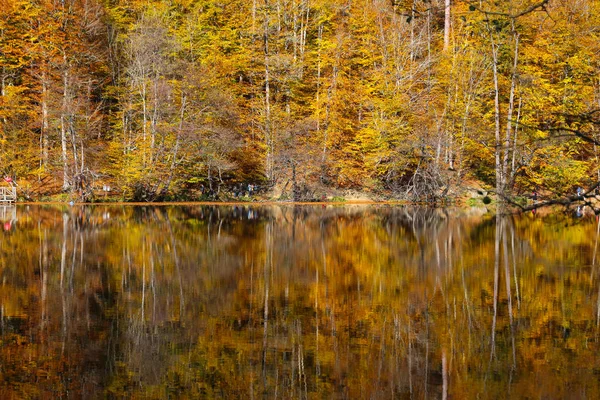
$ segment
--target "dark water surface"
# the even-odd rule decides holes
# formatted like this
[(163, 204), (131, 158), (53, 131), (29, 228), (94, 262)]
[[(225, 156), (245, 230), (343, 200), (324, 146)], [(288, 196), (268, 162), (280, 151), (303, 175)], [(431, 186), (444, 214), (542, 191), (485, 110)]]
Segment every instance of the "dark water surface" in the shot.
[(600, 272), (598, 248), (599, 225), (595, 219), (526, 216), (498, 218), (475, 211), (417, 209), (397, 206), (289, 206), (254, 207), (208, 206), (138, 207), (114, 206), (78, 207), (25, 206), (1, 208), (0, 264), (0, 398), (189, 398), (291, 399), (496, 398), (600, 398)]

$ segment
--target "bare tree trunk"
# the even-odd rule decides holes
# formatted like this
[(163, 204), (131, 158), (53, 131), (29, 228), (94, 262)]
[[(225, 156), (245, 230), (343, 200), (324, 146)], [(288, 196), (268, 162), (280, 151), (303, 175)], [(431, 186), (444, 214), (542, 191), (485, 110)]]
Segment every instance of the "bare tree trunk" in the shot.
[[(511, 137), (511, 130), (513, 122), (512, 120), (514, 108), (514, 95), (515, 91), (517, 70), (519, 51), (519, 35), (514, 31), (515, 45), (513, 67), (511, 77), (511, 84), (509, 96), (509, 101), (507, 113), (506, 132), (504, 144), (504, 155), (502, 167), (503, 171), (502, 174), (506, 184), (506, 178), (508, 175), (508, 166), (509, 152)], [(513, 31), (514, 29), (514, 21), (513, 23)]]
[(177, 161), (178, 153), (180, 145), (181, 137), (183, 134), (183, 130), (184, 120), (186, 105), (186, 97), (182, 92), (180, 115), (180, 121), (177, 133), (176, 134), (176, 140), (174, 145), (172, 158), (169, 172), (169, 176), (161, 192), (161, 196), (165, 196), (168, 191), (171, 183), (174, 176), (175, 169), (177, 165)]
[(144, 144), (143, 161), (143, 165), (146, 166), (146, 149), (145, 147), (147, 139), (147, 123), (148, 119), (147, 102), (146, 95), (147, 97), (147, 85), (145, 81), (145, 77), (141, 77), (144, 81), (140, 90), (140, 95), (142, 102), (142, 119), (143, 117), (142, 126), (142, 136)]
[(269, 1), (265, 0), (265, 17), (263, 37), (264, 45), (264, 57), (265, 69), (264, 71), (265, 77), (265, 144), (267, 149), (265, 170), (266, 168), (266, 174), (268, 181), (273, 179), (273, 152), (274, 150), (271, 123), (270, 84), (269, 55), (269, 17), (268, 15)]
[(293, 24), (293, 61), (295, 65), (297, 63), (298, 53), (299, 42), (298, 37), (299, 36), (298, 31), (298, 19), (297, 6), (295, 0), (292, 0), (292, 7), (293, 21), (292, 26)]
[(257, 4), (257, 0), (253, 0), (252, 7), (252, 33), (255, 34), (256, 30), (256, 16)]
[(458, 176), (461, 177), (463, 168), (463, 155), (465, 144), (465, 140), (467, 129), (467, 123), (469, 119), (469, 115), (471, 103), (471, 95), (469, 94), (466, 99), (465, 110), (463, 116), (461, 130), (461, 141), (460, 148), (458, 156)]
[(152, 164), (154, 161), (154, 156), (156, 144), (156, 134), (159, 116), (159, 108), (158, 89), (159, 91), (158, 84), (160, 78), (157, 74), (154, 78), (153, 87), (154, 85), (153, 96), (153, 107), (151, 119), (150, 124), (151, 124), (150, 129), (151, 140), (150, 145), (150, 163)]
[(519, 101), (517, 113), (517, 117), (515, 123), (513, 142), (512, 149), (512, 153), (511, 170), (510, 179), (511, 183), (514, 182), (515, 177), (516, 173), (516, 164), (517, 144), (519, 124), (521, 115), (522, 103), (522, 98), (519, 98)]
[(444, 24), (444, 46), (443, 48), (444, 52), (447, 52), (449, 48), (450, 37), (451, 21), (451, 0), (445, 0), (445, 8), (444, 17), (445, 15)]
[(500, 132), (500, 115), (499, 94), (498, 71), (498, 48), (495, 43), (492, 32), (490, 27), (488, 25), (492, 49), (493, 65), (494, 99), (495, 133), (495, 166), (496, 190), (497, 200), (499, 204), (502, 202), (502, 197), (504, 190), (504, 180), (502, 164), (502, 144)]
[[(416, 48), (415, 39), (415, 24), (411, 22), (410, 27), (410, 58), (411, 64), (415, 59), (415, 46)], [(411, 21), (414, 21), (415, 15), (415, 4), (416, 0), (413, 0), (411, 8)]]
[[(316, 119), (317, 124), (316, 129), (318, 135), (321, 127), (320, 112), (320, 105), (321, 73), (321, 68), (322, 62), (321, 57), (322, 39), (323, 29), (323, 25), (319, 23), (318, 30), (318, 37), (317, 60), (317, 70), (316, 93)], [(323, 152), (327, 151), (326, 150), (326, 135), (324, 138), (324, 148)]]
[(46, 74), (45, 69), (42, 73), (41, 81), (42, 85), (41, 108), (41, 115), (42, 119), (40, 135), (40, 169), (47, 170), (48, 158), (48, 133), (49, 129), (48, 106), (47, 102), (48, 98), (48, 86)]
[(68, 98), (69, 93), (68, 90), (68, 68), (66, 58), (66, 56), (64, 56), (65, 70), (63, 72), (63, 94), (62, 107), (60, 119), (61, 133), (61, 152), (63, 168), (63, 183), (62, 187), (65, 191), (69, 189), (70, 185), (69, 182), (68, 165), (67, 142), (67, 132), (68, 128), (67, 126), (68, 120), (67, 122)]
[(302, 3), (305, 7), (305, 13), (301, 15), (301, 20), (300, 41), (301, 39), (300, 48), (300, 59), (303, 63), (304, 59), (305, 51), (307, 40), (307, 33), (309, 24), (310, 12), (310, 0), (306, 0), (306, 3)]
[(78, 176), (80, 172), (79, 167), (79, 162), (78, 157), (76, 137), (74, 123), (72, 114), (69, 114), (68, 121), (68, 130), (71, 141), (73, 156), (73, 176)]

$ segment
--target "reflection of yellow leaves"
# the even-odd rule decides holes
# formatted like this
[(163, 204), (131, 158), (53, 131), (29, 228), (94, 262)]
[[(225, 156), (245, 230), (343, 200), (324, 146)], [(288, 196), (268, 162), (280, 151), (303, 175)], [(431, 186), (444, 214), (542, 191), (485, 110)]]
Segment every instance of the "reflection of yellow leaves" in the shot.
[[(448, 356), (453, 393), (475, 398), (486, 386), (487, 394), (499, 397), (506, 392), (486, 381), (480, 365), (487, 365), (501, 380), (512, 359), (511, 335), (515, 335), (517, 363), (516, 382), (527, 394), (529, 377), (553, 378), (556, 373), (571, 381), (592, 376), (597, 361), (595, 335), (597, 275), (591, 280), (591, 260), (596, 224), (583, 220), (512, 218), (506, 225), (513, 322), (511, 327), (503, 259), (501, 255), (497, 277), (495, 267), (496, 223), (486, 218), (433, 217), (420, 227), (418, 214), (407, 220), (399, 208), (367, 208), (353, 214), (352, 208), (312, 210), (308, 214), (280, 212), (269, 224), (265, 220), (242, 225), (229, 207), (219, 209), (221, 232), (209, 218), (199, 218), (201, 208), (192, 207), (185, 210), (171, 209), (164, 213), (149, 210), (135, 214), (130, 209), (109, 208), (114, 219), (118, 209), (125, 218), (107, 223), (93, 211), (84, 218), (95, 227), (85, 233), (83, 266), (74, 265), (73, 291), (60, 292), (60, 251), (51, 251), (47, 271), (48, 295), (45, 305), (49, 318), (45, 333), (61, 334), (63, 294), (73, 313), (90, 310), (105, 293), (109, 293), (96, 317), (117, 319), (122, 332), (100, 327), (92, 339), (84, 319), (69, 321), (69, 333), (74, 340), (87, 340), (103, 348), (107, 341), (119, 340), (129, 352), (118, 354), (106, 394), (114, 397), (153, 398), (170, 389), (181, 398), (216, 397), (226, 394), (241, 398), (262, 384), (262, 359), (266, 356), (265, 381), (269, 390), (278, 382), (297, 382), (303, 361), (307, 380), (329, 395), (336, 392), (338, 372), (352, 395), (369, 392), (378, 378), (407, 386), (408, 353), (417, 366), (428, 360), (432, 374), (439, 374), (443, 352)], [(41, 321), (39, 259), (40, 241), (48, 240), (47, 248), (60, 249), (65, 242), (69, 263), (80, 248), (72, 218), (67, 220), (67, 236), (62, 236), (62, 210), (36, 211), (18, 221), (29, 228), (15, 231), (1, 245), (16, 248), (24, 261), (13, 269), (0, 263), (0, 276), (8, 276), (0, 298), (8, 314), (27, 313), (28, 321)], [(26, 360), (38, 344), (22, 334), (23, 341), (1, 339), (0, 351), (9, 350)], [(495, 280), (498, 279), (495, 356), (490, 365)], [(146, 353), (162, 361), (157, 380), (148, 379), (148, 359), (136, 355)], [(44, 379), (55, 374), (56, 368), (39, 363), (22, 367)], [(92, 250), (110, 248), (99, 264)], [(268, 324), (264, 320), (267, 287), (268, 291)], [(145, 304), (145, 321), (140, 321), (141, 304)], [(174, 242), (179, 258), (178, 268), (174, 263)], [(414, 383), (425, 379), (413, 370)], [(517, 257), (513, 266), (512, 240)], [(317, 362), (322, 374), (316, 377)], [(184, 292), (183, 310), (179, 297)]]

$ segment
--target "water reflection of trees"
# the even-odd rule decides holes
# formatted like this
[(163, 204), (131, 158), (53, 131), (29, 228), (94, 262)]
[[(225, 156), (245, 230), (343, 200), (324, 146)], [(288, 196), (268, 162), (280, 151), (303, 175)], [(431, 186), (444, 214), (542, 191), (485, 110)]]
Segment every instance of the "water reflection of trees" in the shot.
[(544, 395), (564, 398), (568, 384), (586, 391), (587, 396), (597, 395), (598, 347), (600, 286), (596, 263), (597, 224), (584, 221), (559, 225), (525, 217), (499, 219), (458, 211), (385, 206), (321, 207), (293, 206), (161, 207), (32, 208), (19, 210), (18, 226), (4, 236), (0, 246), (1, 311), (0, 390), (4, 397), (32, 397), (53, 393), (93, 398), (95, 394), (136, 397), (327, 397), (370, 398), (475, 397), (534, 396), (544, 382)]

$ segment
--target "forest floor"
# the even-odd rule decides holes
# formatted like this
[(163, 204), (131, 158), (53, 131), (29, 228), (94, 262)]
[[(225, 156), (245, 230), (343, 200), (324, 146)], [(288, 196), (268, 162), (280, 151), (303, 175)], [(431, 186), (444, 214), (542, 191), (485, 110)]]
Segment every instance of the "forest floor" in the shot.
[(274, 196), (272, 192), (262, 192), (249, 196), (234, 197), (226, 193), (221, 195), (217, 198), (203, 198), (182, 200), (143, 202), (127, 201), (119, 194), (107, 195), (96, 195), (92, 201), (84, 202), (78, 201), (77, 197), (64, 194), (51, 195), (40, 199), (28, 199), (20, 198), (17, 204), (70, 204), (74, 204), (119, 205), (175, 205), (198, 204), (223, 205), (241, 205), (296, 204), (316, 205), (329, 204), (410, 204), (432, 206), (485, 206), (483, 199), (488, 192), (468, 189), (464, 191), (461, 196), (452, 197), (444, 201), (437, 202), (415, 201), (399, 198), (391, 194), (385, 194), (354, 190), (333, 190), (318, 198), (302, 199), (295, 201), (285, 196)]
[[(236, 185), (231, 188), (224, 186), (216, 193), (209, 195), (205, 192), (193, 189), (162, 201), (142, 202), (131, 202), (125, 192), (113, 189), (109, 192), (104, 192), (100, 189), (93, 190), (93, 194), (87, 203), (102, 204), (232, 204), (283, 203), (312, 204), (333, 204), (340, 203), (355, 204), (378, 203), (415, 204), (439, 206), (484, 206), (489, 193), (484, 184), (476, 180), (462, 180), (459, 184), (455, 182), (449, 188), (426, 198), (413, 196), (406, 189), (388, 190), (333, 188), (314, 182), (293, 188), (288, 179), (285, 184), (281, 184), (270, 187), (255, 186), (251, 191), (240, 192), (242, 185)], [(77, 193), (64, 193), (55, 178), (38, 182), (21, 182), (17, 189), (19, 203), (38, 204), (36, 203), (55, 204), (83, 203)]]

